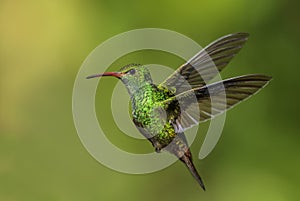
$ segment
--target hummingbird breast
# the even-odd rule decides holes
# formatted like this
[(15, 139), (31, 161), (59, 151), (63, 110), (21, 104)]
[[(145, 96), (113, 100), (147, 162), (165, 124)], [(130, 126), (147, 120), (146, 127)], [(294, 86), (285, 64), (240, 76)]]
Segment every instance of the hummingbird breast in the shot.
[[(176, 135), (175, 130), (172, 124), (172, 120), (177, 117), (173, 113), (166, 111), (162, 102), (174, 95), (168, 90), (163, 90), (159, 89), (153, 84), (147, 84), (139, 89), (131, 98), (132, 104), (132, 109), (133, 121), (138, 129), (153, 145), (158, 151), (166, 146), (172, 142)], [(179, 109), (173, 111), (180, 111)]]

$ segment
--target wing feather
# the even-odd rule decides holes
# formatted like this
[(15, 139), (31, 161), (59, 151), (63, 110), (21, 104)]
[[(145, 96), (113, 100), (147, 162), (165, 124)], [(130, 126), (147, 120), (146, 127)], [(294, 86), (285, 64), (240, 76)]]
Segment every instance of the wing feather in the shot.
[(178, 132), (182, 132), (191, 127), (199, 123), (210, 119), (222, 113), (228, 109), (236, 105), (240, 102), (248, 98), (254, 94), (267, 84), (270, 81), (271, 77), (263, 75), (254, 74), (252, 75), (246, 75), (228, 79), (218, 82), (202, 87), (190, 90), (170, 98), (165, 101), (160, 105), (165, 105), (165, 110), (168, 110), (168, 106), (173, 104), (178, 100), (180, 107), (180, 114), (177, 119), (172, 122), (177, 133)]
[(217, 75), (231, 60), (240, 50), (248, 39), (249, 35), (248, 33), (235, 33), (223, 37), (213, 42), (206, 47), (198, 53), (188, 61), (180, 67), (172, 74), (162, 83), (157, 87), (161, 88), (165, 88), (174, 89), (175, 94), (179, 94), (183, 92), (194, 88), (198, 88), (203, 86)]

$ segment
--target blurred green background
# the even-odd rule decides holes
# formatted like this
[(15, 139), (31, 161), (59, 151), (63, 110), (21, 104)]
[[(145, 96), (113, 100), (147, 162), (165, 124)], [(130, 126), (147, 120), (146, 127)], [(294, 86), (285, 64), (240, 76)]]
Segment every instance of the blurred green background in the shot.
[[(299, 57), (300, 49), (299, 2), (279, 0), (247, 1), (234, 0), (218, 1), (125, 1), (103, 1), (64, 0), (60, 1), (16, 0), (0, 0), (0, 197), (0, 201), (43, 200), (138, 200), (177, 200), (242, 201), (253, 200), (292, 201), (300, 200), (299, 188), (300, 184), (299, 107), (300, 68)], [(258, 94), (227, 113), (227, 119), (222, 137), (213, 152), (201, 162), (197, 157), (203, 138), (202, 131), (192, 146), (195, 163), (207, 186), (207, 191), (203, 192), (182, 164), (178, 162), (166, 169), (155, 173), (144, 175), (130, 175), (116, 172), (103, 166), (90, 156), (79, 140), (72, 120), (72, 89), (77, 72), (87, 55), (100, 43), (117, 34), (133, 29), (155, 27), (173, 30), (186, 35), (203, 46), (223, 35), (235, 32), (247, 32), (251, 34), (249, 41), (239, 54), (222, 73), (226, 77), (252, 73), (262, 73), (273, 76), (272, 82)], [(145, 147), (146, 151), (152, 151), (151, 145), (147, 142), (132, 142), (115, 127), (109, 111), (103, 112), (97, 114), (110, 117), (103, 123), (113, 135), (122, 137), (110, 137), (117, 144), (125, 144), (128, 149), (138, 152), (134, 147)], [(166, 56), (159, 57), (158, 63), (164, 60), (175, 68), (181, 64), (181, 60)], [(123, 62), (119, 60), (111, 69), (118, 69)], [(105, 81), (107, 85), (116, 84), (117, 80)], [(108, 87), (103, 93), (111, 94), (112, 87)], [(100, 101), (102, 92), (98, 90), (96, 99)], [(154, 55), (148, 61), (156, 61)], [(149, 55), (144, 51), (145, 59)], [(202, 128), (208, 127), (206, 122)], [(97, 101), (97, 108), (101, 107)]]

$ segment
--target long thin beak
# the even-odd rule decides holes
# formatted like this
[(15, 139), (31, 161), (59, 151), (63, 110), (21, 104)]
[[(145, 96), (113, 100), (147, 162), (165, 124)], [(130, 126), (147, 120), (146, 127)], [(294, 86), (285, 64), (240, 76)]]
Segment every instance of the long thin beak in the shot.
[(117, 72), (104, 72), (106, 73), (98, 74), (91, 75), (85, 78), (88, 79), (89, 79), (97, 77), (108, 76), (112, 76), (118, 78), (122, 77), (123, 73)]

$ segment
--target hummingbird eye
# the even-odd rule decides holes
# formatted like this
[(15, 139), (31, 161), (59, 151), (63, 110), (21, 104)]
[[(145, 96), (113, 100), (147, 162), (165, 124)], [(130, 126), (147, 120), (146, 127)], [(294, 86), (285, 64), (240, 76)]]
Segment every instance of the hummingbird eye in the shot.
[(134, 69), (132, 69), (128, 71), (129, 74), (134, 75), (136, 72), (136, 70)]

